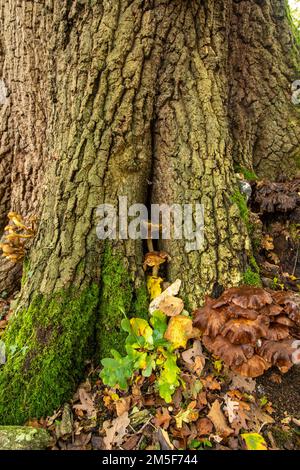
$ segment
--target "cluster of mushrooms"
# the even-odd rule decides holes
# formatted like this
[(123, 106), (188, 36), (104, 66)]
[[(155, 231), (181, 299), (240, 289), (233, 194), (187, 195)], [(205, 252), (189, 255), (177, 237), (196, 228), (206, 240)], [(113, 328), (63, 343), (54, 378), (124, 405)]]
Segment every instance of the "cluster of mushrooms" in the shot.
[(22, 261), (25, 255), (26, 247), (26, 241), (35, 237), (36, 231), (35, 223), (36, 221), (35, 217), (30, 218), (27, 223), (22, 217), (22, 216), (14, 212), (8, 212), (9, 225), (4, 228), (5, 233), (3, 239), (0, 243), (0, 248), (2, 251), (2, 255), (9, 260), (16, 263)]
[(204, 306), (194, 312), (194, 326), (203, 332), (202, 341), (207, 350), (220, 359), (233, 371), (245, 377), (257, 377), (261, 375), (272, 366), (277, 366), (282, 373), (287, 372), (293, 365), (300, 363), (300, 296), (292, 292), (278, 292), (247, 286), (227, 289), (218, 299), (207, 298)]

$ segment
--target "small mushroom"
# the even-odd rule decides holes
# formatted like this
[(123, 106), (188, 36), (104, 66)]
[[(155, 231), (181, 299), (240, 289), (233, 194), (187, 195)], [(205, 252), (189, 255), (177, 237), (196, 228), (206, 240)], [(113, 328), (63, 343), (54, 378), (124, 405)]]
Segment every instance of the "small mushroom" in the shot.
[(283, 312), (283, 308), (281, 306), (274, 304), (270, 305), (265, 306), (259, 310), (259, 314), (269, 316), (274, 316), (279, 315)]
[(222, 336), (227, 337), (231, 343), (236, 344), (255, 344), (259, 338), (263, 337), (267, 334), (268, 324), (268, 319), (265, 317), (258, 317), (256, 320), (236, 319), (229, 320), (222, 330), (221, 332)]
[(154, 277), (158, 277), (158, 273), (160, 265), (168, 261), (170, 261), (170, 257), (167, 253), (162, 251), (158, 252), (157, 251), (153, 251), (146, 254), (143, 265), (143, 269), (146, 271), (147, 267), (151, 267), (152, 269), (152, 274)]
[(271, 319), (271, 325), (274, 323), (291, 327), (295, 326), (295, 324), (291, 319), (284, 315), (278, 315), (280, 316), (275, 316), (275, 317)]
[(270, 366), (270, 364), (263, 359), (263, 358), (256, 354), (255, 355), (251, 357), (248, 361), (238, 366), (233, 367), (233, 370), (237, 373), (245, 377), (250, 377), (254, 378), (259, 376), (263, 374)]
[(295, 350), (292, 346), (293, 340), (280, 341), (264, 340), (262, 345), (258, 351), (259, 355), (264, 358), (268, 362), (273, 364), (271, 365), (276, 365), (283, 373), (287, 372), (293, 365), (292, 360), (292, 355)]
[(212, 340), (207, 336), (203, 336), (202, 340), (205, 347), (212, 353), (216, 356), (221, 357), (224, 361), (228, 367), (234, 366), (238, 366), (242, 364), (248, 360), (254, 353), (254, 349), (251, 345), (247, 345), (247, 348), (239, 345), (234, 345), (229, 341), (225, 338), (220, 335), (213, 340)]
[(286, 326), (274, 323), (272, 323), (264, 335), (263, 335), (266, 339), (274, 341), (279, 341), (285, 339), (289, 336), (289, 328)]
[(228, 311), (230, 318), (240, 318), (240, 317), (251, 320), (255, 320), (258, 316), (258, 312), (252, 309), (247, 309), (240, 307), (236, 305), (232, 305), (228, 306)]
[(208, 316), (207, 325), (204, 334), (212, 338), (215, 338), (220, 332), (226, 323), (228, 318), (228, 314), (224, 311), (223, 310), (219, 310), (211, 309), (210, 315)]

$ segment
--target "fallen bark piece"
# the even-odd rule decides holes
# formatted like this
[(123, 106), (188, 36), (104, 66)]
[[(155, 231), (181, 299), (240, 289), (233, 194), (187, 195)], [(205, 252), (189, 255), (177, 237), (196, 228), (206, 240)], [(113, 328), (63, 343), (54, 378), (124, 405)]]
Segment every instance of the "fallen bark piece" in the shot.
[(39, 429), (31, 427), (21, 426), (0, 426), (0, 450), (44, 450), (52, 444), (52, 438), (48, 432), (44, 429)]

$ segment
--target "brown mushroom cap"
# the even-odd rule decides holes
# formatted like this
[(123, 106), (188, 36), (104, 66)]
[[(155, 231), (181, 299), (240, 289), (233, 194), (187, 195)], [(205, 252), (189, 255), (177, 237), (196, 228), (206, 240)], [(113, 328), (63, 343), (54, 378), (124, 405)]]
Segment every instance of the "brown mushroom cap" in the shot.
[(246, 286), (241, 287), (241, 292), (237, 295), (233, 297), (232, 302), (237, 305), (244, 308), (257, 309), (261, 308), (265, 305), (272, 304), (272, 297), (268, 292), (261, 288), (257, 288)]
[(220, 301), (225, 301), (227, 304), (232, 302), (236, 305), (243, 308), (256, 309), (260, 308), (273, 302), (271, 295), (267, 291), (263, 289), (250, 286), (243, 286), (236, 288), (232, 288), (225, 291), (220, 298)]
[(291, 327), (295, 326), (295, 324), (291, 319), (284, 315), (279, 315), (272, 318), (271, 319), (271, 325), (274, 323)]
[(274, 304), (270, 305), (265, 306), (259, 310), (259, 314), (267, 316), (274, 316), (279, 315), (283, 312), (283, 308), (281, 306)]
[(203, 331), (206, 329), (209, 315), (213, 310), (207, 305), (205, 305), (205, 306), (195, 310), (193, 313), (194, 320), (193, 322), (193, 326)]
[(229, 320), (223, 328), (221, 332), (222, 336), (226, 337), (231, 343), (236, 344), (255, 344), (259, 338), (264, 337), (267, 333), (269, 321), (268, 321), (267, 317), (259, 317), (255, 320), (239, 319), (235, 319)]
[(233, 370), (237, 373), (245, 377), (250, 377), (254, 378), (259, 376), (263, 374), (270, 366), (271, 365), (267, 362), (261, 357), (256, 354), (246, 362), (238, 366), (233, 367)]
[[(220, 335), (213, 340), (211, 340), (208, 336), (204, 335), (202, 339), (204, 346), (213, 354), (221, 358), (225, 362), (227, 366), (231, 367), (233, 365), (237, 366), (247, 361), (250, 356), (250, 353), (254, 354), (254, 349), (250, 344), (246, 349), (242, 346), (235, 345), (231, 344), (228, 340)], [(247, 351), (247, 355), (245, 354), (245, 350)]]
[(289, 329), (287, 326), (274, 323), (272, 323), (269, 327), (264, 335), (263, 335), (266, 339), (274, 341), (279, 341), (288, 338), (289, 334)]
[(257, 316), (258, 316), (258, 312), (252, 309), (247, 309), (240, 307), (236, 305), (229, 305), (227, 309), (230, 318), (240, 318), (240, 317), (251, 320), (256, 320)]
[(165, 252), (160, 251), (162, 252), (153, 251), (146, 254), (144, 260), (143, 267), (145, 271), (147, 268), (147, 266), (152, 267), (156, 267), (164, 263), (165, 262), (170, 260), (170, 256)]
[(211, 337), (211, 338), (215, 338), (220, 332), (226, 323), (228, 316), (224, 311), (220, 310), (211, 309), (210, 313), (208, 316), (207, 325), (204, 334)]
[(277, 341), (265, 340), (262, 344), (258, 351), (259, 355), (263, 357), (266, 361), (271, 363), (279, 367), (282, 372), (286, 372), (293, 366), (292, 359), (292, 355), (295, 350), (292, 346), (294, 340)]

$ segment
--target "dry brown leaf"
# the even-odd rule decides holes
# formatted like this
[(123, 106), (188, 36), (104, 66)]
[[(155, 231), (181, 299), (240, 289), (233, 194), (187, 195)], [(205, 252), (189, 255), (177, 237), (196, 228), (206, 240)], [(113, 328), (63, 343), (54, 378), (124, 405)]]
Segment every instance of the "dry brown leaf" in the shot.
[(86, 412), (88, 417), (91, 418), (95, 418), (97, 415), (97, 411), (95, 407), (95, 404), (92, 398), (90, 393), (87, 392), (83, 385), (79, 387), (78, 392), (79, 398), (81, 403), (79, 404), (75, 404), (73, 405), (73, 409)]
[(219, 382), (211, 375), (209, 375), (204, 378), (201, 378), (201, 381), (204, 387), (208, 389), (213, 391), (216, 390), (221, 390), (221, 386)]
[(224, 415), (221, 409), (221, 406), (218, 400), (215, 400), (211, 407), (211, 408), (207, 416), (212, 422), (216, 430), (217, 434), (221, 436), (223, 438), (225, 438), (229, 436), (234, 433), (233, 429), (232, 429), (228, 426)]
[(122, 449), (127, 450), (133, 450), (136, 446), (140, 440), (141, 438), (140, 434), (136, 434), (131, 436), (122, 444)]
[(103, 429), (106, 433), (104, 440), (105, 450), (112, 450), (113, 446), (120, 446), (122, 443), (127, 432), (127, 428), (130, 424), (130, 420), (128, 416), (128, 411), (123, 414), (112, 421), (105, 421), (103, 424)]
[(183, 310), (184, 308), (184, 303), (182, 299), (172, 296), (167, 296), (163, 298), (159, 304), (159, 310), (166, 314), (167, 316), (171, 317), (179, 315)]
[(122, 398), (119, 400), (115, 402), (117, 416), (121, 416), (122, 415), (127, 411), (129, 411), (131, 402), (131, 397), (129, 396)]
[(197, 433), (199, 437), (211, 434), (213, 430), (213, 426), (212, 422), (209, 418), (205, 417), (199, 419), (196, 424), (197, 428)]
[(170, 296), (176, 296), (178, 293), (180, 289), (181, 285), (181, 280), (178, 279), (173, 283), (157, 297), (151, 301), (149, 306), (149, 310), (150, 316), (154, 311), (159, 309), (159, 305), (160, 303), (165, 297)]
[(262, 240), (261, 245), (266, 251), (270, 251), (274, 250), (274, 242), (273, 237), (268, 234), (265, 234)]
[(202, 372), (205, 365), (205, 358), (202, 352), (202, 349), (200, 340), (195, 340), (192, 347), (182, 353), (182, 357), (191, 372), (195, 372), (198, 376), (200, 376)]
[(153, 420), (153, 424), (157, 427), (162, 427), (165, 429), (169, 428), (171, 417), (169, 413), (168, 409), (163, 407), (162, 409), (158, 409), (155, 416)]

